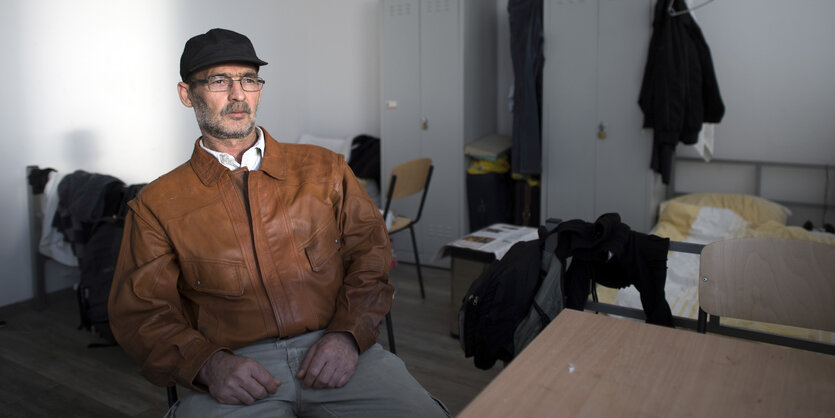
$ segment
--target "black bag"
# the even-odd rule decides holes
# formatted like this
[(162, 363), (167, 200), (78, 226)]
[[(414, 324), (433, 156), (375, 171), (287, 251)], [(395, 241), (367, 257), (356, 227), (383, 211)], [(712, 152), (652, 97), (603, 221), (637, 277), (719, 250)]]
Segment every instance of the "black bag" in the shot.
[(358, 178), (374, 179), (380, 185), (380, 139), (369, 135), (360, 135), (353, 139), (349, 162), (349, 166)]
[(106, 218), (97, 223), (89, 240), (83, 248), (79, 261), (81, 279), (77, 292), (81, 321), (79, 328), (84, 328), (97, 334), (111, 344), (116, 344), (109, 326), (107, 307), (111, 285), (120, 248), (123, 228), (123, 220), (118, 218)]
[[(482, 369), (490, 369), (498, 359), (507, 363), (538, 334), (562, 308), (563, 304), (560, 283), (562, 265), (555, 257), (556, 237), (551, 227), (540, 227), (538, 240), (519, 242), (513, 245), (501, 260), (495, 262), (471, 285), (464, 297), (459, 313), (459, 338), (466, 357), (474, 357), (475, 366)], [(543, 265), (543, 253), (546, 261)]]
[(90, 347), (115, 345), (116, 342), (110, 329), (107, 309), (110, 290), (120, 249), (124, 226), (124, 220), (128, 210), (127, 202), (133, 199), (146, 184), (139, 184), (126, 187), (122, 187), (120, 200), (113, 202), (119, 205), (110, 211), (112, 215), (100, 219), (91, 227), (90, 237), (83, 247), (79, 255), (80, 281), (77, 291), (77, 296), (81, 322), (78, 329), (83, 328), (97, 334), (107, 342), (103, 344), (90, 344)]

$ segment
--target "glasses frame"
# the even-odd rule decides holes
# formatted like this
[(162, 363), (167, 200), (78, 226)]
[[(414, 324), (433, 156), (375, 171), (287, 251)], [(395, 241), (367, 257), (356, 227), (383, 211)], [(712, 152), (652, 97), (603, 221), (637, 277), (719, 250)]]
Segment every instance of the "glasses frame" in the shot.
[[(257, 92), (262, 90), (266, 82), (263, 78), (259, 77), (244, 76), (236, 79), (234, 78), (222, 75), (216, 75), (206, 79), (191, 79), (190, 82), (200, 83), (206, 85), (208, 91), (213, 92), (226, 92), (231, 91), (234, 82), (239, 82), (243, 91), (250, 92)], [(228, 88), (224, 90), (213, 90), (209, 87), (212, 80), (212, 78), (220, 78), (227, 79), (231, 81)], [(258, 90), (248, 90), (242, 83), (243, 79), (253, 79), (257, 81)]]

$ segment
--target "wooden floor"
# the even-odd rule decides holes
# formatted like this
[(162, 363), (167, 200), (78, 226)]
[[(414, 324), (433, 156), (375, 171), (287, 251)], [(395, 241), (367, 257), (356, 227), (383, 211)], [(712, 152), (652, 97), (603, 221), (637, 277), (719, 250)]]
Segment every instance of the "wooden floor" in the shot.
[[(161, 417), (167, 409), (165, 390), (148, 383), (139, 375), (138, 366), (118, 347), (88, 348), (88, 344), (99, 342), (91, 333), (77, 329), (79, 318), (75, 294), (70, 289), (49, 295), (48, 309), (36, 312), (26, 303), (0, 308), (0, 321), (6, 321), (5, 327), (0, 327), (0, 417)], [(453, 414), (457, 414), (498, 372), (499, 366), (487, 372), (475, 368), (471, 359), (465, 359), (456, 339), (449, 336), (450, 283), (448, 270), (423, 268), (427, 299), (421, 299), (414, 265), (402, 264), (392, 272), (392, 279), (397, 291), (392, 313), (397, 352), (414, 376), (431, 393), (443, 401)], [(387, 347), (385, 327), (381, 327), (380, 343)]]

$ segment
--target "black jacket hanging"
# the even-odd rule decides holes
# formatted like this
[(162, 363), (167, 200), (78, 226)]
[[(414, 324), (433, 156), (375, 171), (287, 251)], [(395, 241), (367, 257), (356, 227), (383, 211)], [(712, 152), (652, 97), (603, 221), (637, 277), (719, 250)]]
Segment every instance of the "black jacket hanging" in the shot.
[(509, 0), (508, 7), (510, 30), (511, 55), (514, 73), (512, 145), (511, 160), (512, 173), (539, 175), (542, 170), (541, 123), (542, 99), (542, 75), (544, 63), (543, 48), (543, 0)]
[[(644, 114), (644, 128), (654, 128), (653, 150), (651, 160), (651, 168), (662, 175), (662, 180), (666, 185), (669, 181), (672, 157), (678, 142), (692, 144), (696, 142), (703, 123), (719, 123), (723, 117), (725, 109), (720, 93), (709, 48), (699, 27), (689, 13), (673, 17), (668, 11), (669, 0), (656, 0), (652, 35), (639, 100), (639, 104)], [(682, 0), (674, 0), (674, 10), (682, 10), (687, 7)]]
[[(622, 223), (618, 214), (610, 213), (601, 216), (593, 223), (577, 220), (564, 221), (555, 228), (558, 235), (556, 256), (567, 268), (563, 279), (563, 287), (567, 308), (582, 310), (589, 295), (591, 280), (607, 287), (618, 288), (634, 285), (639, 292), (647, 322), (660, 325), (673, 326), (672, 314), (665, 297), (666, 265), (669, 239), (640, 233), (631, 230), (628, 225)], [(570, 263), (566, 260), (571, 257)]]

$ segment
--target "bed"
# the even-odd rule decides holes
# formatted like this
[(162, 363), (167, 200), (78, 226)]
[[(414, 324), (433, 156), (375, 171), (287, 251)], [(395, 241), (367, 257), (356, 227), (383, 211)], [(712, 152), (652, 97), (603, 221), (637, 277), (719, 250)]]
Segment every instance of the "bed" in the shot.
[[(826, 192), (821, 201), (816, 202), (769, 199), (748, 193), (716, 192), (679, 193), (673, 190), (669, 195), (674, 196), (659, 204), (658, 221), (649, 233), (668, 238), (672, 241), (704, 245), (719, 240), (744, 237), (769, 237), (808, 240), (835, 245), (835, 234), (807, 229), (800, 226), (787, 224), (795, 211), (806, 213), (817, 207), (824, 214), (816, 218), (820, 226), (828, 208)], [(665, 295), (674, 316), (678, 318), (678, 323), (691, 324), (698, 316), (698, 300), (699, 248), (692, 251), (669, 251)], [(827, 332), (729, 319), (725, 323), (734, 326), (831, 344), (835, 344), (835, 335)], [(640, 295), (633, 286), (621, 290), (598, 287), (597, 291), (600, 302), (636, 309), (641, 309)], [(754, 163), (733, 161), (729, 164), (755, 164), (756, 175), (754, 192), (760, 192), (764, 189), (774, 190), (774, 186), (763, 186), (762, 173), (775, 165), (782, 170), (786, 169), (786, 164), (768, 163)], [(822, 169), (827, 176), (831, 168), (823, 166), (793, 164), (789, 167), (804, 171)], [(685, 160), (690, 164), (700, 164), (706, 166), (704, 162)], [(824, 184), (829, 188), (828, 177)], [(803, 216), (794, 220), (807, 219)]]

